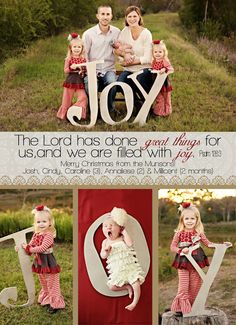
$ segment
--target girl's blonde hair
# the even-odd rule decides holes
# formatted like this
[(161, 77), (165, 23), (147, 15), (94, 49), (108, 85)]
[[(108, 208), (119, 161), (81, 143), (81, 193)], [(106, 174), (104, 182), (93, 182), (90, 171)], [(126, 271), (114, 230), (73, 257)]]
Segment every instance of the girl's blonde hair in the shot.
[(40, 232), (37, 226), (36, 221), (36, 216), (40, 215), (45, 217), (48, 218), (48, 219), (50, 223), (48, 230), (48, 231), (52, 233), (54, 238), (56, 237), (56, 233), (55, 224), (54, 218), (51, 211), (48, 207), (41, 205), (43, 206), (36, 206), (36, 208), (32, 210), (32, 214), (34, 215), (34, 225), (33, 223), (34, 228), (34, 232), (36, 233)]
[(152, 53), (154, 50), (154, 48), (161, 48), (164, 52), (164, 57), (165, 59), (168, 58), (168, 51), (166, 45), (163, 40), (158, 41), (160, 40), (156, 41), (153, 41), (152, 46)]
[(197, 220), (196, 222), (195, 229), (198, 234), (204, 234), (204, 227), (202, 223), (200, 213), (198, 209), (193, 205), (191, 204), (190, 206), (186, 208), (182, 208), (181, 211), (179, 222), (179, 223), (176, 230), (174, 231), (178, 232), (184, 230), (184, 224), (183, 219), (186, 211), (192, 211), (194, 214)]
[(85, 49), (84, 44), (82, 39), (78, 36), (77, 38), (73, 38), (73, 39), (69, 41), (67, 55), (66, 57), (67, 59), (72, 57), (72, 52), (71, 47), (72, 49), (73, 42), (80, 42), (78, 43), (82, 46), (82, 50), (80, 56), (83, 58), (85, 58)]
[(141, 26), (145, 25), (144, 24), (141, 11), (139, 7), (135, 6), (131, 6), (127, 7), (127, 8), (125, 12), (125, 25), (128, 26), (129, 26), (129, 25), (126, 18), (131, 12), (135, 11), (138, 15), (140, 17), (138, 25), (139, 24)]

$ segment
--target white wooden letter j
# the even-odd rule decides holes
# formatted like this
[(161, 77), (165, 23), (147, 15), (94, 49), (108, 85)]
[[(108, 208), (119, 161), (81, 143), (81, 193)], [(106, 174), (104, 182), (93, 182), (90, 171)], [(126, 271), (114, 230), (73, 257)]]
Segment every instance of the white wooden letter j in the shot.
[(28, 297), (28, 301), (21, 305), (14, 305), (9, 303), (8, 300), (11, 299), (16, 302), (17, 300), (17, 287), (12, 287), (4, 288), (0, 293), (0, 303), (8, 308), (13, 307), (25, 307), (33, 304), (35, 299), (35, 286), (32, 272), (31, 268), (31, 264), (29, 256), (25, 253), (23, 248), (21, 246), (22, 243), (26, 243), (26, 234), (33, 231), (33, 227), (31, 227), (15, 233), (14, 233), (4, 237), (0, 238), (0, 243), (10, 239), (14, 240), (16, 246), (19, 248), (18, 255), (23, 277), (26, 286)]

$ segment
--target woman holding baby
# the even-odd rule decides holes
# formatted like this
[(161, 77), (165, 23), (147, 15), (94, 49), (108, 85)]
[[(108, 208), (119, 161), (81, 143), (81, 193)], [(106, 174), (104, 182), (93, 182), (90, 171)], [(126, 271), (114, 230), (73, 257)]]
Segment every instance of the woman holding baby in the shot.
[(122, 30), (119, 36), (118, 41), (122, 44), (128, 44), (132, 47), (132, 51), (124, 55), (124, 51), (118, 49), (114, 52), (123, 58), (121, 64), (124, 68), (118, 79), (118, 81), (124, 82), (130, 85), (134, 92), (134, 96), (135, 106), (140, 106), (140, 100), (143, 101), (144, 100), (143, 96), (140, 91), (131, 79), (127, 77), (131, 74), (138, 71), (143, 70), (141, 74), (137, 76), (137, 79), (142, 86), (148, 93), (152, 85), (152, 79), (151, 72), (148, 70), (151, 68), (152, 54), (152, 37), (151, 33), (148, 29), (143, 27), (143, 21), (140, 9), (135, 6), (130, 6), (126, 9), (125, 16), (125, 23), (126, 27)]

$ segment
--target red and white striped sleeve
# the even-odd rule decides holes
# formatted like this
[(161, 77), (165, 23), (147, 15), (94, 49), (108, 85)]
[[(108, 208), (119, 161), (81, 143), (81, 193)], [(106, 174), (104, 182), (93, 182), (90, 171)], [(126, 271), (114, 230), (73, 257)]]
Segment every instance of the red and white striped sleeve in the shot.
[(170, 246), (170, 250), (173, 252), (177, 253), (178, 255), (181, 251), (182, 250), (178, 247), (179, 241), (179, 232), (176, 232), (173, 238), (172, 242)]
[(168, 60), (167, 58), (163, 60), (164, 67), (166, 70), (166, 72), (174, 72), (174, 69), (169, 60), (169, 58)]
[(201, 234), (200, 237), (201, 237), (201, 241), (205, 246), (209, 247), (210, 244), (212, 244), (212, 242), (210, 242), (207, 238), (205, 234)]
[(68, 58), (65, 59), (64, 68), (64, 73), (69, 73), (71, 70), (69, 65), (70, 63), (70, 59)]

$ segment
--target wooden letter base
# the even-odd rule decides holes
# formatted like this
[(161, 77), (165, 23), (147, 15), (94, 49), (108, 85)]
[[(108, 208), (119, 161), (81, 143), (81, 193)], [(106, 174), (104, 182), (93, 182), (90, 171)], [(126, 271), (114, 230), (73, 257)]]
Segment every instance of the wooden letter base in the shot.
[(206, 309), (204, 314), (195, 316), (185, 317), (175, 316), (175, 313), (174, 313), (170, 311), (162, 314), (162, 321), (160, 325), (229, 325), (229, 322), (226, 315), (222, 310), (215, 308), (209, 308), (211, 309)]

